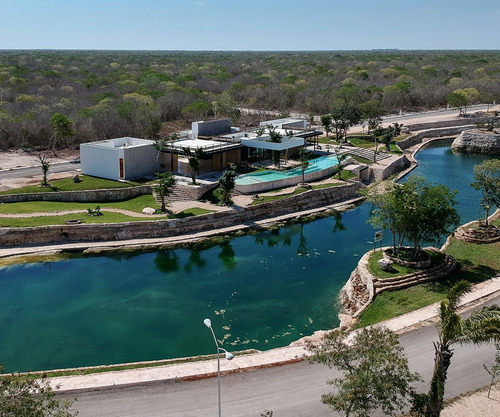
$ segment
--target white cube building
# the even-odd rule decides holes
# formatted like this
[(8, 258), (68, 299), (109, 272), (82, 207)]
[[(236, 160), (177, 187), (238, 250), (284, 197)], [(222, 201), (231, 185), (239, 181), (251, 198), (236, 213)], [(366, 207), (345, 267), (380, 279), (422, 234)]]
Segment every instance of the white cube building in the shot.
[(80, 149), (81, 170), (82, 174), (115, 180), (127, 180), (154, 175), (157, 170), (156, 164), (157, 152), (154, 148), (154, 141), (150, 140), (128, 137), (119, 138), (81, 144)]

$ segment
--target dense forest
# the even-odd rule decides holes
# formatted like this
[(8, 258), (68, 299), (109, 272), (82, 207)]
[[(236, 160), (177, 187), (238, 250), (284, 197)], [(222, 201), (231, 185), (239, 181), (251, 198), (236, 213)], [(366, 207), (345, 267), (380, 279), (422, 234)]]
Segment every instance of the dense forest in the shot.
[(241, 122), (238, 107), (271, 110), (282, 113), (299, 112), (310, 115), (320, 115), (330, 113), (340, 106), (358, 106), (367, 102), (376, 103), (387, 113), (400, 111), (437, 108), (446, 105), (448, 97), (456, 90), (473, 88), (478, 90), (482, 103), (500, 102), (500, 51), (391, 51), (257, 52), (118, 51), (90, 51), (12, 50), (0, 52), (0, 148), (42, 148), (74, 146), (82, 142), (122, 136), (153, 137), (168, 132), (168, 127), (176, 121), (206, 120), (212, 117), (232, 117), (235, 123)]

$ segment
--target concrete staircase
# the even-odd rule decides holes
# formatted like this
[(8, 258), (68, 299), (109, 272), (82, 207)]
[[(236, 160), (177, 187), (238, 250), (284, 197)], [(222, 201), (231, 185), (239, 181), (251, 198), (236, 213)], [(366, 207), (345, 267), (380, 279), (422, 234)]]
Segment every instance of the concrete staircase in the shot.
[[(368, 149), (350, 146), (345, 145), (340, 149), (338, 149), (337, 153), (342, 154), (348, 154), (352, 156), (360, 157), (366, 159), (370, 161), (374, 160), (375, 151)], [(385, 159), (392, 156), (386, 152), (382, 151), (378, 151), (376, 158), (377, 162), (378, 161)]]
[[(173, 188), (171, 194), (165, 199), (170, 202), (179, 201), (188, 201), (192, 200), (192, 198), (188, 193), (184, 191), (183, 187), (180, 186), (176, 184)], [(161, 206), (161, 200), (159, 196), (154, 192), (153, 191), (153, 196), (154, 196), (158, 205)]]

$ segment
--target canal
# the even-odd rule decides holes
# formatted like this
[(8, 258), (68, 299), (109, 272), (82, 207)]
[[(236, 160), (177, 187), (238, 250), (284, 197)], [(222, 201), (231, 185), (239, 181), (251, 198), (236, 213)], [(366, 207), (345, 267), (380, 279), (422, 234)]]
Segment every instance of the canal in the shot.
[[(236, 351), (250, 348), (263, 350), (286, 345), (319, 329), (335, 328), (338, 324), (336, 296), (363, 254), (371, 248), (374, 231), (366, 222), (369, 215), (369, 206), (364, 204), (341, 215), (226, 240), (208, 248), (163, 250), (150, 253), (124, 253), (73, 259), (56, 262), (13, 265), (0, 269), (0, 360), (7, 372), (52, 369), (173, 358), (213, 353), (213, 340), (202, 319), (210, 318), (217, 335), (226, 349)], [(479, 195), (469, 185), (473, 180), (472, 167), (487, 158), (480, 155), (452, 154), (448, 142), (438, 141), (418, 152), (419, 167), (410, 174), (420, 175), (458, 190), (459, 209), (463, 223), (477, 218)]]

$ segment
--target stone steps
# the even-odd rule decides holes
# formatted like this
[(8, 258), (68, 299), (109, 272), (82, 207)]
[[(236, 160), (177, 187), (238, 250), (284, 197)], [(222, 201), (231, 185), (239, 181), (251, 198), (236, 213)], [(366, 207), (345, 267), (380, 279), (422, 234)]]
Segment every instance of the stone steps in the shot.
[(373, 279), (374, 289), (376, 295), (386, 291), (392, 291), (401, 289), (420, 284), (437, 280), (449, 274), (456, 268), (457, 264), (456, 259), (449, 255), (445, 255), (445, 259), (441, 264), (434, 267), (424, 269), (421, 271), (415, 273), (402, 276), (382, 279), (377, 278)]
[[(192, 200), (192, 197), (182, 189), (184, 188), (179, 186), (175, 184), (170, 195), (165, 199), (170, 202), (179, 201), (187, 201)], [(159, 196), (154, 191), (153, 194), (158, 205), (161, 206), (161, 200)]]
[[(344, 148), (338, 149), (337, 153), (342, 154), (348, 154), (352, 156), (360, 157), (368, 160), (373, 162), (375, 154), (375, 151), (368, 149), (344, 145)], [(379, 161), (387, 158), (392, 156), (386, 152), (382, 151), (378, 151), (376, 156), (376, 160)]]

